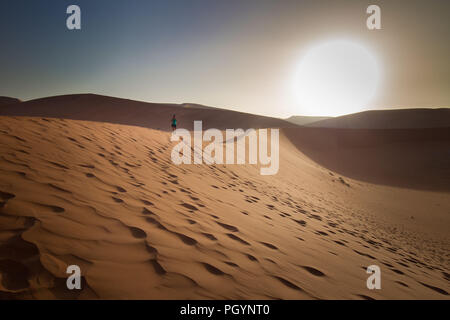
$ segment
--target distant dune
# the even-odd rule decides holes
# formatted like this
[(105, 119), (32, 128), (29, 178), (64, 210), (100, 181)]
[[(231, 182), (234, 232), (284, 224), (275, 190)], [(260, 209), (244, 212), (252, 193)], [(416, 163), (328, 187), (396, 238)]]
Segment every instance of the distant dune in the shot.
[(309, 125), (316, 122), (328, 119), (332, 118), (331, 117), (327, 117), (309, 116), (292, 116), (292, 117), (285, 119), (287, 121), (297, 125), (302, 126)]
[[(231, 128), (284, 128), (286, 135), (298, 149), (320, 165), (348, 177), (372, 183), (418, 189), (450, 191), (446, 168), (450, 168), (450, 158), (448, 154), (450, 138), (450, 109), (423, 109), (370, 111), (318, 121), (321, 117), (291, 117), (288, 121), (189, 103), (181, 104), (157, 104), (92, 94), (78, 94), (49, 97), (0, 107), (0, 115), (73, 119), (138, 126), (166, 131), (170, 131), (170, 120), (173, 114), (177, 116), (179, 127), (193, 130), (193, 120), (203, 120), (203, 129), (212, 128), (224, 129)], [(300, 127), (291, 122), (299, 123), (316, 122)], [(343, 124), (343, 128), (329, 128), (325, 126)], [(383, 128), (406, 127), (405, 129), (379, 130)], [(370, 129), (360, 129), (360, 127), (374, 127)], [(404, 161), (407, 154), (408, 160)]]
[[(450, 206), (448, 185), (450, 138), (445, 128), (388, 130), (301, 128), (282, 120), (217, 109), (184, 108), (179, 105), (152, 104), (94, 95), (71, 95), (36, 100), (0, 108), (0, 299), (449, 299), (449, 248)], [(172, 112), (176, 113), (182, 127), (192, 126), (192, 120), (203, 120), (207, 128), (280, 127), (280, 171), (274, 176), (260, 176), (258, 165), (173, 165), (170, 154), (174, 145), (167, 130)], [(82, 269), (82, 291), (66, 289), (66, 267), (75, 264)], [(366, 267), (377, 264), (382, 270), (382, 290), (368, 290)]]
[(21, 102), (21, 100), (20, 99), (8, 97), (0, 96), (0, 107), (3, 106), (9, 105)]
[(186, 105), (148, 103), (112, 97), (90, 94), (76, 94), (51, 97), (28, 101), (17, 105), (0, 108), (0, 115), (45, 117), (95, 121), (139, 126), (169, 131), (172, 115), (176, 114), (179, 126), (188, 129), (193, 129), (193, 121), (198, 120), (203, 120), (203, 128), (216, 128), (220, 129), (235, 128), (295, 127), (295, 125), (281, 119), (266, 117), (226, 110), (212, 108), (182, 107)]
[(310, 158), (322, 166), (347, 177), (377, 184), (417, 189), (421, 189), (450, 192), (450, 128), (410, 129), (399, 129), (381, 130), (359, 129), (307, 128), (285, 129), (285, 134), (295, 146)]
[(180, 105), (184, 108), (202, 109), (219, 109), (219, 108), (208, 106), (203, 105), (199, 104), (191, 103), (183, 103)]
[(450, 127), (450, 108), (430, 109), (406, 109), (384, 110), (375, 110), (362, 112), (323, 120), (312, 123), (307, 126), (313, 127), (335, 128), (354, 129), (400, 129), (423, 128), (435, 128)]

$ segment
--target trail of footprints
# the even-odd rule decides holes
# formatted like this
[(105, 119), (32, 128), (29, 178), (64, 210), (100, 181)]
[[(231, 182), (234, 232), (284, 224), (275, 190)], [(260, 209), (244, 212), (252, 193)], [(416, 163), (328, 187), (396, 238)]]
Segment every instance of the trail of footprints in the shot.
[[(213, 167), (210, 173), (217, 177), (217, 181), (234, 181), (225, 185), (211, 185), (212, 188), (233, 192), (242, 197), (243, 201), (255, 206), (255, 211), (247, 210), (239, 211), (245, 217), (261, 216), (271, 221), (276, 217), (290, 222), (291, 226), (300, 231), (304, 230), (327, 242), (332, 242), (339, 246), (346, 247), (357, 255), (373, 260), (377, 260), (374, 252), (381, 254), (380, 249), (398, 256), (395, 261), (384, 261), (383, 265), (396, 274), (405, 276), (410, 264), (431, 270), (441, 270), (443, 280), (449, 281), (449, 273), (441, 268), (429, 265), (417, 259), (414, 252), (405, 253), (387, 241), (366, 238), (363, 230), (350, 230), (340, 215), (336, 213), (324, 214), (302, 202), (289, 194), (283, 194), (274, 189), (267, 188), (263, 182), (244, 180), (233, 172)], [(282, 249), (268, 242), (249, 239), (236, 226), (223, 222), (202, 203), (201, 197), (188, 187), (181, 184), (178, 176), (168, 171), (170, 162), (161, 156), (168, 151), (168, 147), (163, 145), (157, 149), (147, 147), (148, 159), (132, 162), (125, 156), (125, 152), (119, 145), (117, 134), (111, 131), (111, 138), (114, 143), (114, 151), (109, 151), (96, 143), (95, 139), (85, 136), (77, 137), (67, 136), (67, 141), (80, 149), (86, 149), (78, 140), (83, 139), (90, 147), (94, 146), (99, 150), (97, 163), (106, 160), (112, 167), (125, 173), (130, 179), (127, 183), (139, 189), (145, 187), (145, 183), (138, 180), (133, 172), (156, 166), (161, 172), (161, 183), (166, 186), (169, 182), (175, 189), (169, 189), (172, 193), (181, 192), (189, 199), (176, 202), (180, 210), (195, 216), (186, 220), (191, 225), (196, 225), (195, 214), (209, 214), (212, 221), (222, 229), (224, 233), (220, 235), (205, 231), (196, 231), (197, 236), (205, 239), (213, 244), (210, 248), (214, 248), (214, 243), (219, 243), (221, 237), (225, 237), (244, 247), (243, 252), (250, 262), (259, 263), (264, 260), (277, 265), (270, 257), (255, 256), (244, 248), (252, 248), (257, 244), (269, 252), (274, 251), (282, 254)], [(33, 226), (37, 220), (33, 218), (19, 217), (23, 225), (21, 229), (10, 230), (7, 224), (2, 224), (2, 231), (13, 231), (17, 234), (9, 241), (0, 245), (0, 271), (2, 275), (2, 285), (9, 290), (23, 290), (27, 288), (31, 270), (28, 261), (36, 261), (39, 257), (39, 250), (35, 245), (23, 240), (21, 234)], [(140, 212), (145, 222), (178, 238), (181, 243), (190, 247), (204, 246), (194, 237), (172, 230), (162, 221), (153, 202), (141, 198), (143, 206)], [(17, 142), (6, 146), (9, 150), (13, 144), (21, 146), (8, 156), (2, 155), (2, 161), (18, 168), (16, 172), (21, 179), (29, 179), (28, 173), (20, 171), (21, 166), (30, 172), (37, 172), (28, 164), (20, 160), (19, 154), (29, 155), (30, 151), (26, 140), (17, 135), (10, 134), (11, 128), (0, 131), (6, 137)], [(152, 256), (149, 263), (156, 273), (163, 276), (168, 273), (158, 259), (158, 251), (154, 246), (150, 245), (147, 232), (137, 226), (129, 226), (130, 236), (146, 242), (145, 248)], [(84, 163), (72, 165), (55, 160), (43, 160), (56, 171), (87, 170), (84, 174), (87, 179), (98, 179), (93, 172), (96, 167), (93, 163)], [(98, 180), (115, 191), (111, 191), (111, 201), (117, 204), (126, 204), (129, 197), (127, 187), (114, 185)], [(41, 138), (49, 128), (45, 122), (55, 125), (61, 129), (65, 128), (64, 120), (44, 119), (40, 121), (31, 120), (37, 127), (37, 135)], [(0, 190), (0, 219), (10, 219), (6, 204), (17, 196), (5, 190)], [(272, 277), (288, 288), (304, 293), (314, 298), (298, 284), (274, 273)], [(208, 273), (220, 277), (233, 277), (222, 270), (220, 266), (204, 262), (199, 262)], [(327, 278), (327, 273), (312, 266), (296, 265), (312, 277)], [(57, 214), (64, 214), (65, 208), (49, 203), (34, 203), (40, 209)], [(50, 188), (71, 196), (73, 192), (66, 189), (61, 182), (53, 181), (47, 184)], [(448, 296), (447, 290), (422, 282), (418, 282), (423, 286), (440, 294)], [(237, 264), (228, 260), (225, 255), (224, 260), (219, 262), (234, 268), (242, 268)], [(163, 198), (170, 194), (166, 189), (160, 193), (156, 192), (153, 196)], [(350, 236), (354, 243), (350, 243), (338, 235), (343, 234)], [(365, 299), (374, 299), (368, 295), (355, 293), (359, 297)], [(14, 296), (0, 291), (0, 298)], [(397, 285), (408, 288), (407, 284), (399, 280)], [(40, 264), (38, 272), (45, 272), (45, 268)], [(14, 256), (13, 252), (21, 252), (24, 256)], [(295, 236), (300, 241), (305, 241), (300, 235)], [(186, 169), (178, 169), (183, 174), (187, 173)], [(93, 291), (86, 282), (86, 290)], [(368, 252), (363, 251), (361, 247), (366, 248)], [(56, 281), (57, 286), (63, 284)], [(219, 179), (223, 175), (226, 179)], [(5, 148), (3, 141), (1, 146)]]

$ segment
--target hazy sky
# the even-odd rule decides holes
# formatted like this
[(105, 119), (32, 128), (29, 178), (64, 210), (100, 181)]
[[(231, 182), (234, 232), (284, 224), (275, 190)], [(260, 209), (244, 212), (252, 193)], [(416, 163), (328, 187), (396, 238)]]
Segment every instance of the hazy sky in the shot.
[[(295, 88), (296, 71), (303, 55), (316, 44), (343, 38), (365, 47), (378, 62), (382, 76), (375, 97), (361, 109), (397, 107), (437, 107), (450, 105), (450, 0), (392, 0), (388, 1), (372, 0), (314, 0), (308, 1), (266, 0), (130, 0), (124, 1), (82, 0), (60, 1), (1, 0), (0, 5), (0, 95), (17, 97), (25, 100), (53, 95), (89, 92), (154, 102), (192, 102), (247, 112), (282, 117), (298, 114), (309, 114), (296, 97)], [(66, 8), (72, 4), (80, 5), (82, 14), (82, 30), (71, 31), (66, 28)], [(366, 9), (371, 3), (381, 6), (382, 30), (369, 31), (366, 26)]]

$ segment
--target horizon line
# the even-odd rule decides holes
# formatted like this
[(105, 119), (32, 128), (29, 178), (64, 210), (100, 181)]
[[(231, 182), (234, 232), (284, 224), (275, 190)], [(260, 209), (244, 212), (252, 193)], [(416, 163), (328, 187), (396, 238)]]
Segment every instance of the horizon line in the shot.
[(248, 114), (265, 117), (287, 120), (294, 117), (317, 118), (336, 118), (368, 112), (381, 111), (415, 110), (432, 110), (449, 109), (450, 106), (421, 107), (403, 107), (401, 106), (387, 107), (375, 109), (368, 109), (353, 113), (350, 113), (337, 116), (319, 115), (308, 115), (294, 114), (285, 118), (241, 111), (239, 110), (235, 110), (225, 107), (218, 107), (195, 102), (183, 102), (179, 103), (175, 102), (156, 102), (124, 97), (114, 96), (104, 94), (89, 92), (81, 92), (79, 93), (73, 93), (59, 94), (23, 100), (21, 98), (9, 96), (0, 96), (0, 98), (15, 99), (20, 101), (15, 103), (22, 103), (34, 101), (51, 98), (70, 96), (90, 96), (88, 95), (103, 97), (126, 100), (142, 103), (166, 105), (177, 105), (182, 107), (184, 105), (194, 105), (208, 108)]

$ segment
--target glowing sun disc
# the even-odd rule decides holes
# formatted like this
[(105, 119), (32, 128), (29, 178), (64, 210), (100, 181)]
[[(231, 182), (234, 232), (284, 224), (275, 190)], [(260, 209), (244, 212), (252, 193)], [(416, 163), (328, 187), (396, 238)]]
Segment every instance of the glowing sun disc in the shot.
[(374, 56), (365, 47), (349, 41), (330, 41), (311, 48), (302, 59), (296, 72), (295, 91), (300, 108), (300, 115), (318, 115), (335, 116), (362, 111), (375, 96), (380, 80), (380, 68)]

